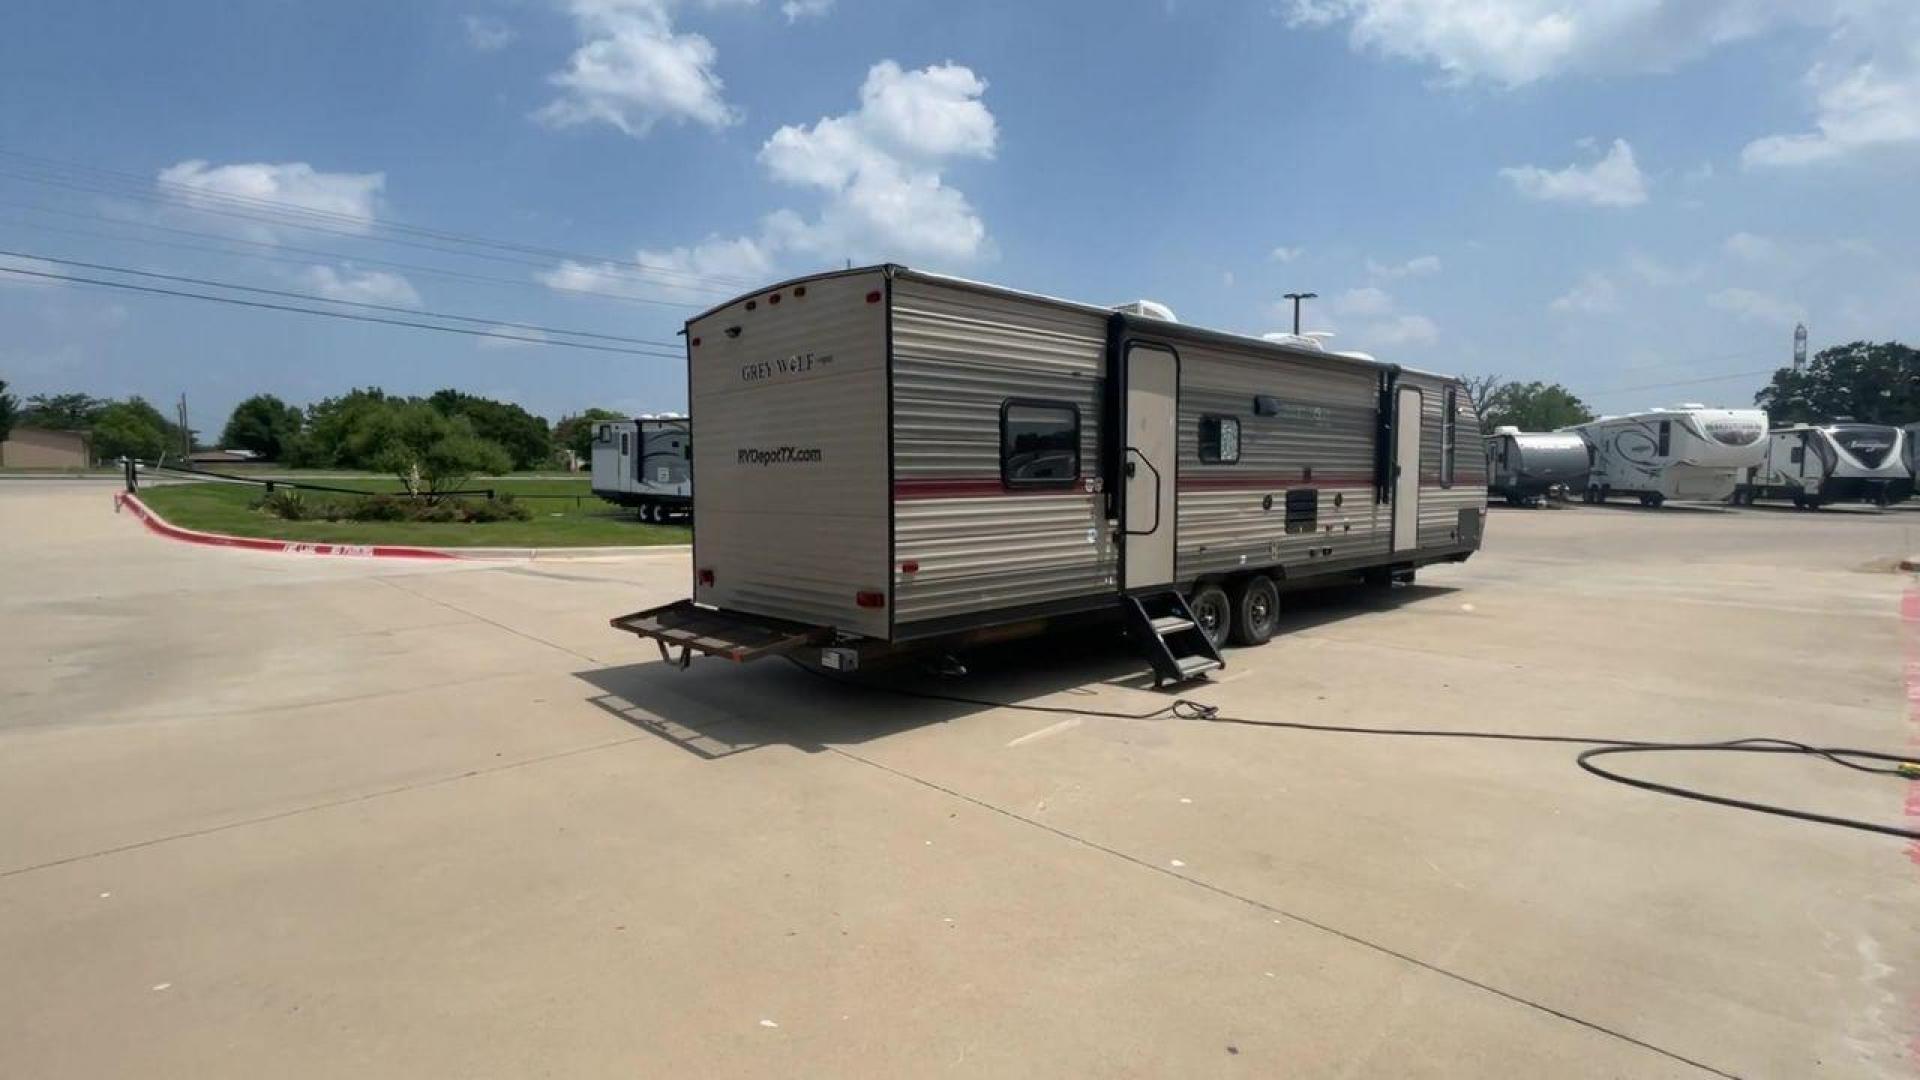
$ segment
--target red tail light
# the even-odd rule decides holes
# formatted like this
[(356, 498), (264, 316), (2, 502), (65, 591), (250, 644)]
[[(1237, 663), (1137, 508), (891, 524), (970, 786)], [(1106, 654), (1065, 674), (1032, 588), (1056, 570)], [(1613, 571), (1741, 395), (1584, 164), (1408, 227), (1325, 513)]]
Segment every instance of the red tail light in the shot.
[(903, 573), (911, 574), (917, 573), (920, 567), (918, 562), (914, 560), (910, 560), (902, 563), (900, 568)]
[(711, 587), (715, 581), (715, 575), (713, 569), (700, 569), (698, 572), (698, 580), (700, 585)]
[(691, 342), (692, 346), (697, 347), (701, 345), (701, 337), (694, 337)]
[(882, 293), (877, 289), (866, 294), (866, 302), (871, 303), (878, 303), (882, 298)]
[(856, 594), (856, 603), (860, 608), (876, 609), (885, 607), (885, 593), (878, 591), (861, 591)]
[(782, 296), (780, 293), (774, 293), (769, 296), (769, 303), (776, 305), (781, 302)]

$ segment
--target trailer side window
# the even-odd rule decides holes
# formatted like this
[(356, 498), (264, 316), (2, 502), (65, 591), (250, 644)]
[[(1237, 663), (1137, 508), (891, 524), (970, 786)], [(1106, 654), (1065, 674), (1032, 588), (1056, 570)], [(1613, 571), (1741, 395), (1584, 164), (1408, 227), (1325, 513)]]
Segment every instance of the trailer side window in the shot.
[(1080, 478), (1080, 420), (1078, 408), (1071, 403), (1009, 399), (1001, 408), (1001, 470), (1003, 483), (1008, 486), (1069, 486)]
[(1657, 455), (1662, 457), (1670, 455), (1671, 421), (1663, 420), (1659, 422), (1658, 433)]
[(1444, 399), (1444, 411), (1442, 419), (1442, 436), (1440, 481), (1442, 487), (1452, 487), (1455, 477), (1457, 450), (1457, 388), (1449, 387), (1446, 391)]
[(1235, 464), (1240, 460), (1240, 428), (1238, 420), (1231, 417), (1215, 415), (1204, 415), (1199, 419), (1198, 438), (1198, 454), (1201, 461), (1206, 463)]
[(619, 453), (623, 456), (627, 456), (630, 452), (629, 437), (627, 433), (622, 433), (620, 437), (620, 449)]
[(603, 424), (598, 427), (598, 441), (605, 443), (611, 441), (611, 432), (610, 425)]

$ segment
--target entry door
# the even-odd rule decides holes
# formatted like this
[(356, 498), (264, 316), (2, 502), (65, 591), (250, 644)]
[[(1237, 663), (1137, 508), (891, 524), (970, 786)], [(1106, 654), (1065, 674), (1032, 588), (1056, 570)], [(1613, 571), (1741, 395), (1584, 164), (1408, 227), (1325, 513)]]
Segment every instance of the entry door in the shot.
[(1402, 386), (1397, 392), (1394, 449), (1395, 472), (1392, 506), (1393, 525), (1392, 546), (1394, 551), (1411, 550), (1418, 546), (1418, 531), (1423, 399), (1421, 390)]
[(1127, 439), (1123, 455), (1124, 588), (1129, 591), (1171, 584), (1174, 578), (1177, 495), (1177, 417), (1178, 357), (1170, 350), (1159, 346), (1131, 345), (1127, 351), (1124, 431)]

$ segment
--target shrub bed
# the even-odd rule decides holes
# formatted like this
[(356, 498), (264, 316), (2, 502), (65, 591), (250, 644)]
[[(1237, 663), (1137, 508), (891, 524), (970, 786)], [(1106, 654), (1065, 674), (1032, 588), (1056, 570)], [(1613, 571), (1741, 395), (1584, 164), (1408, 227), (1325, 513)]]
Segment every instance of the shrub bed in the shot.
[(296, 489), (276, 489), (249, 503), (251, 509), (288, 521), (322, 521), (459, 523), (526, 522), (532, 519), (533, 511), (507, 494), (488, 499), (434, 498), (394, 494), (378, 494), (340, 499), (308, 498)]

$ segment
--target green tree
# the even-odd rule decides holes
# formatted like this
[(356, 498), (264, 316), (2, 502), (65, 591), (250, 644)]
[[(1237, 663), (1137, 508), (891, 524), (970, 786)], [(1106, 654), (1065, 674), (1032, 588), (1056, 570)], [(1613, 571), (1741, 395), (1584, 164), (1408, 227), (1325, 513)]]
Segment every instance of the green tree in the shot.
[(552, 442), (546, 419), (531, 414), (519, 405), (480, 397), (449, 388), (434, 393), (427, 401), (449, 417), (467, 417), (476, 435), (499, 446), (509, 454), (512, 468), (529, 469), (543, 467), (551, 462)]
[(390, 420), (390, 408), (403, 399), (390, 398), (379, 388), (356, 388), (344, 395), (325, 399), (309, 407), (303, 429), (288, 448), (287, 463), (303, 467), (372, 468), (371, 457), (383, 448), (383, 433)]
[(18, 412), (18, 399), (7, 391), (7, 384), (5, 380), (0, 380), (0, 443), (7, 440), (16, 421)]
[(225, 427), (222, 437), (222, 446), (248, 450), (263, 458), (275, 461), (283, 460), (299, 435), (303, 420), (302, 411), (269, 394), (251, 396), (236, 406)]
[(101, 412), (112, 403), (83, 393), (68, 393), (55, 395), (32, 395), (27, 400), (27, 405), (18, 418), (21, 425), (57, 430), (83, 430), (91, 427)]
[(1787, 367), (1776, 370), (1769, 385), (1755, 394), (1755, 403), (1765, 409), (1774, 423), (1818, 422), (1846, 416), (1864, 423), (1902, 424), (1920, 420), (1920, 351), (1898, 342), (1873, 343), (1858, 341), (1820, 350), (1800, 372)]
[(479, 436), (468, 416), (448, 416), (430, 403), (415, 400), (388, 405), (381, 429), (382, 447), (374, 454), (373, 467), (397, 475), (410, 494), (435, 498), (461, 487), (475, 475), (504, 473), (511, 469), (512, 461), (508, 453), (496, 444)]
[(137, 395), (122, 402), (112, 402), (99, 409), (91, 425), (94, 452), (97, 458), (107, 460), (128, 457), (151, 461), (179, 448), (174, 426), (169, 424), (158, 410)]
[(1558, 428), (1586, 422), (1594, 418), (1591, 410), (1570, 391), (1560, 384), (1535, 381), (1527, 383), (1508, 383), (1491, 391), (1482, 420), (1482, 429), (1489, 432), (1500, 426), (1514, 426), (1526, 431), (1550, 431)]
[(594, 406), (577, 415), (564, 417), (553, 427), (553, 441), (556, 447), (570, 451), (578, 458), (584, 461), (590, 458), (595, 429), (599, 423), (627, 419), (623, 413)]

